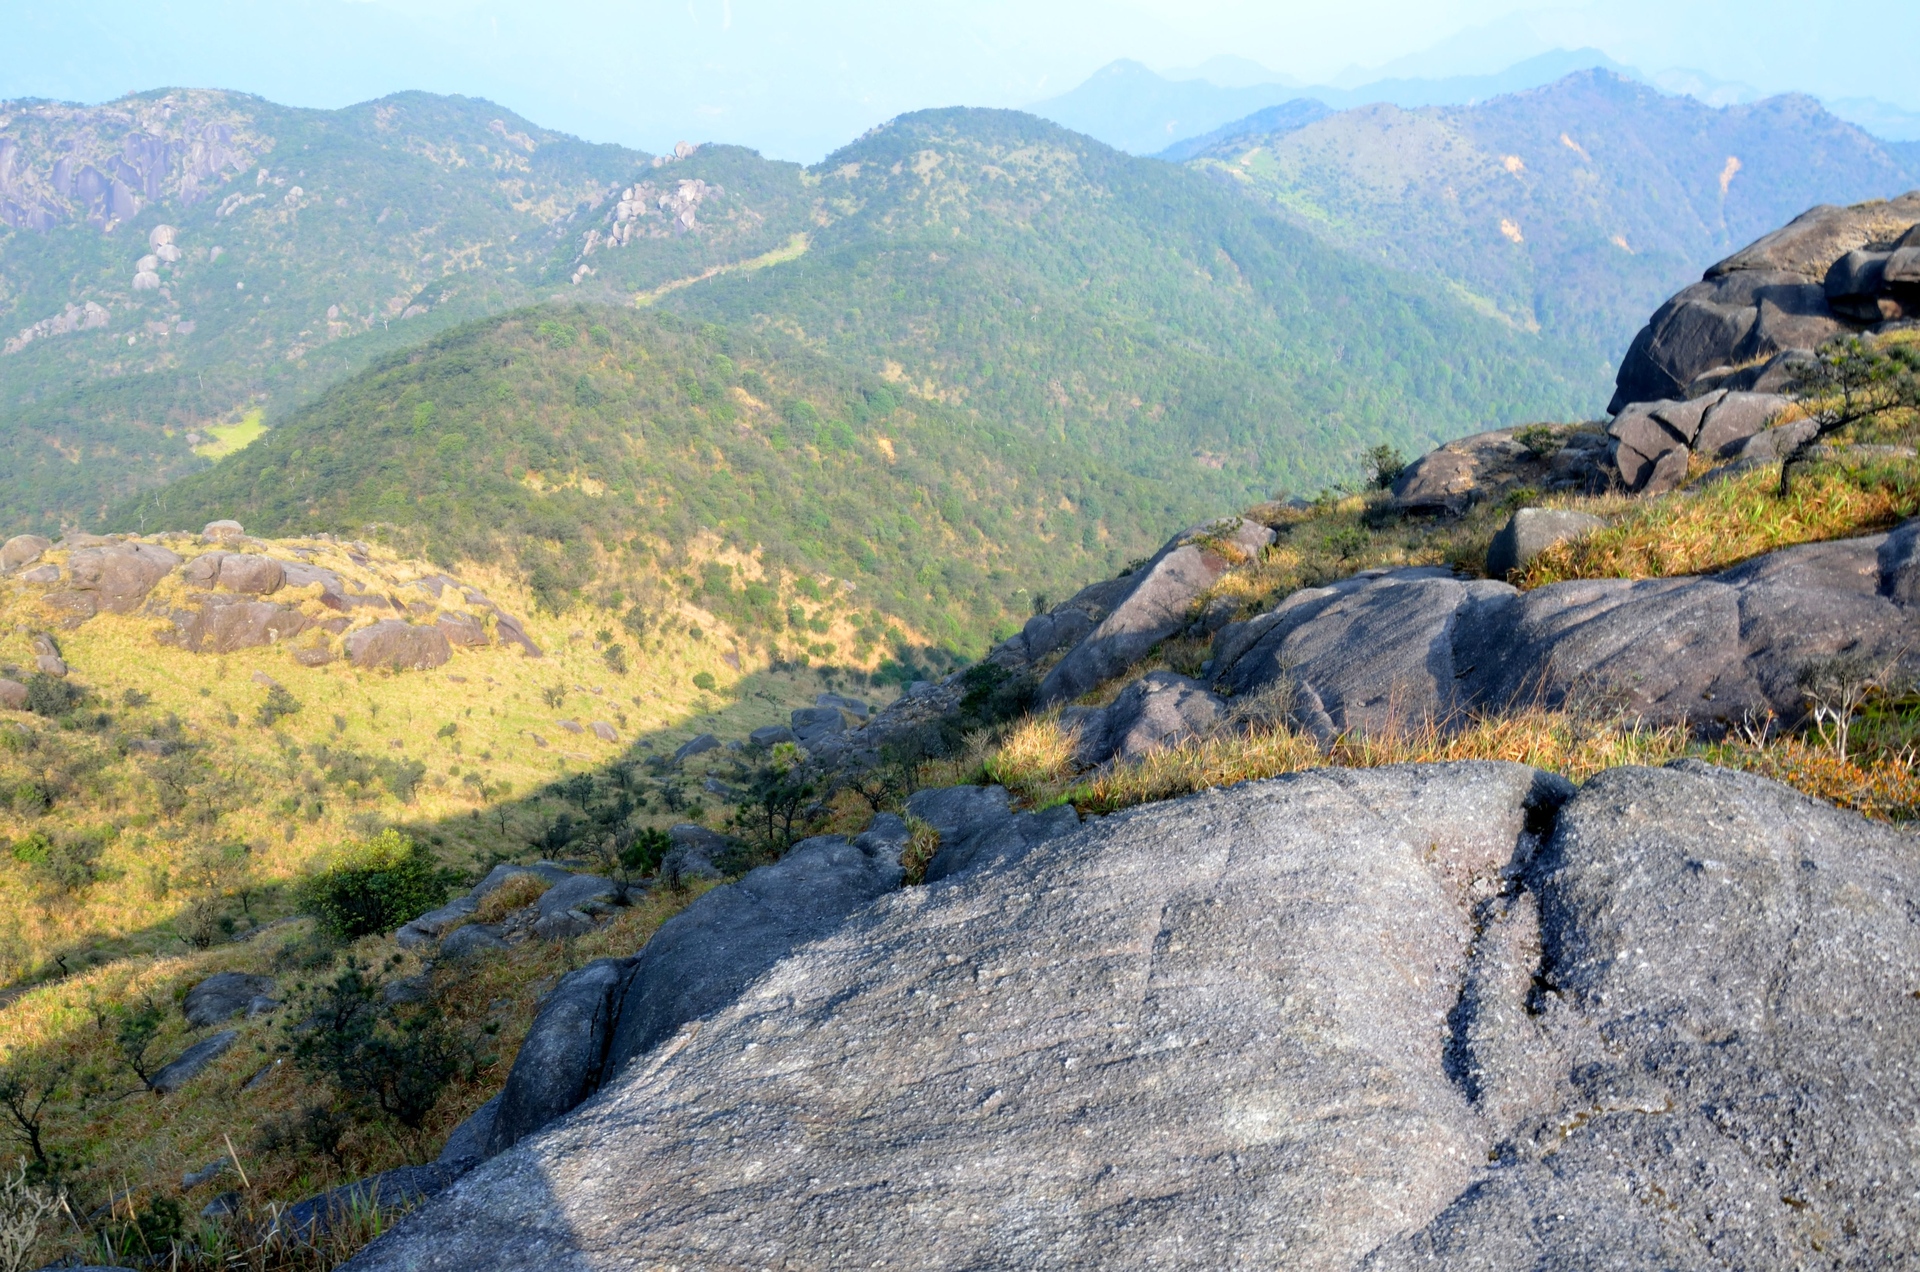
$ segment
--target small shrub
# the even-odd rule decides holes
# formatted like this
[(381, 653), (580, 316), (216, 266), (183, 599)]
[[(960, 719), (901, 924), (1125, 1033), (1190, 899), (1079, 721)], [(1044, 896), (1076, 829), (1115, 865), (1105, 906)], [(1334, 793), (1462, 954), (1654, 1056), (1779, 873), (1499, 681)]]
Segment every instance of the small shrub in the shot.
[(264, 700), (257, 709), (256, 720), (261, 727), (270, 727), (286, 716), (298, 713), (301, 709), (301, 705), (284, 686), (276, 684), (270, 687)]
[(603, 652), (602, 657), (612, 674), (623, 676), (628, 673), (629, 667), (624, 646), (618, 643), (607, 645)]
[(703, 671), (692, 676), (692, 684), (698, 689), (708, 692), (714, 691), (717, 686), (716, 678), (710, 673)]
[(1558, 435), (1552, 427), (1542, 424), (1535, 424), (1519, 428), (1513, 435), (1513, 440), (1525, 448), (1534, 460), (1544, 459), (1561, 448)]
[(368, 935), (390, 931), (444, 902), (448, 883), (424, 847), (391, 828), (375, 837), (350, 846), (334, 867), (302, 883), (298, 893), (299, 903), (335, 941), (349, 942)]
[(56, 717), (64, 715), (78, 706), (84, 697), (84, 692), (77, 686), (64, 679), (37, 672), (28, 678), (27, 708), (32, 713), (46, 717)]
[(548, 707), (556, 709), (560, 708), (565, 701), (566, 693), (564, 685), (556, 684), (546, 687), (541, 690), (543, 700)]
[(461, 1068), (458, 1044), (431, 1003), (411, 1008), (385, 1001), (382, 982), (369, 974), (364, 966), (350, 959), (339, 977), (306, 993), (297, 1014), (314, 1024), (296, 1035), (291, 1046), (296, 1067), (330, 1082), (343, 1100), (369, 1118), (384, 1116), (417, 1133), (440, 1096)]
[(1369, 449), (1364, 460), (1371, 486), (1382, 489), (1390, 487), (1406, 469), (1407, 461), (1398, 448), (1384, 443)]

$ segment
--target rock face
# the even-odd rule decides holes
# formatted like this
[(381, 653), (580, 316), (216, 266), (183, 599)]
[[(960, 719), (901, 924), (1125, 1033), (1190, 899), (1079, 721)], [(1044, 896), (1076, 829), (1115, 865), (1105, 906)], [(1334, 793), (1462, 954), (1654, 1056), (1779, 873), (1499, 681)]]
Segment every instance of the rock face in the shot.
[(1688, 473), (1690, 456), (1698, 454), (1714, 460), (1734, 458), (1790, 404), (1786, 397), (1771, 393), (1730, 392), (1716, 388), (1690, 400), (1639, 402), (1624, 407), (1608, 429), (1610, 460), (1627, 492), (1651, 495), (1665, 493), (1681, 485)]
[(1784, 386), (1785, 359), (1841, 334), (1920, 314), (1920, 288), (1905, 279), (1906, 257), (1895, 260), (1920, 218), (1920, 190), (1889, 201), (1875, 201), (1847, 207), (1820, 205), (1710, 268), (1699, 282), (1681, 291), (1659, 308), (1636, 337), (1620, 367), (1609, 414), (1618, 414), (1631, 404), (1698, 397), (1714, 389), (1777, 389)]
[(0, 547), (0, 569), (13, 570), (33, 563), (52, 546), (51, 541), (39, 535), (24, 534), (11, 537)]
[(1911, 994), (1920, 930), (1908, 904), (1920, 880), (1911, 839), (1755, 778), (1694, 765), (1609, 771), (1580, 791), (1520, 766), (1478, 763), (1297, 774), (1113, 816), (942, 884), (892, 893), (759, 976), (737, 999), (613, 1079), (600, 1096), (467, 1176), (356, 1258), (354, 1269), (724, 1266), (1493, 1268), (1877, 1266), (1920, 1241), (1909, 1130), (1920, 1115), (1920, 1008)]
[(1273, 530), (1257, 523), (1236, 518), (1178, 536), (1131, 576), (1124, 597), (1115, 600), (1109, 613), (1046, 676), (1038, 689), (1042, 703), (1070, 701), (1124, 670), (1157, 643), (1186, 626), (1193, 603), (1231, 566), (1242, 562), (1273, 541)]
[(348, 634), (345, 644), (348, 657), (355, 667), (388, 667), (396, 670), (432, 668), (445, 664), (451, 656), (448, 638), (439, 627), (412, 624), (401, 620), (384, 620)]
[(1075, 758), (1080, 767), (1092, 767), (1114, 758), (1133, 759), (1159, 748), (1207, 734), (1225, 718), (1226, 705), (1200, 682), (1166, 671), (1155, 671), (1126, 687), (1109, 706), (1101, 708), (1069, 708), (1062, 715), (1062, 724), (1078, 731)]
[(188, 651), (206, 653), (229, 653), (288, 640), (309, 630), (314, 623), (298, 610), (272, 602), (214, 593), (192, 593), (189, 605), (168, 612), (174, 630), (162, 635), (163, 640)]
[(1225, 628), (1215, 639), (1215, 677), (1236, 696), (1280, 693), (1295, 724), (1325, 738), (1347, 729), (1369, 730), (1460, 721), (1469, 710), (1581, 706), (1634, 716), (1653, 724), (1689, 722), (1708, 731), (1766, 711), (1793, 722), (1807, 709), (1797, 679), (1808, 663), (1849, 651), (1874, 662), (1910, 664), (1920, 651), (1920, 612), (1907, 597), (1913, 572), (1905, 546), (1920, 535), (1920, 523), (1909, 523), (1891, 534), (1795, 547), (1764, 556), (1716, 576), (1640, 580), (1575, 580), (1520, 593), (1502, 582), (1454, 580), (1435, 570), (1378, 571), (1292, 594), (1271, 613)]
[(158, 582), (180, 564), (181, 558), (167, 549), (142, 542), (117, 543), (106, 539), (103, 546), (80, 547), (70, 554), (67, 565), (71, 608), (85, 617), (100, 611), (122, 614), (134, 611)]
[[(1600, 463), (1606, 448), (1606, 439), (1589, 426), (1550, 429), (1535, 425), (1537, 433), (1522, 429), (1499, 429), (1450, 442), (1412, 462), (1391, 484), (1394, 507), (1410, 515), (1457, 515), (1476, 505), (1496, 501), (1509, 491), (1524, 486), (1539, 490), (1591, 492), (1607, 484)], [(1533, 446), (1520, 441), (1525, 434)]]

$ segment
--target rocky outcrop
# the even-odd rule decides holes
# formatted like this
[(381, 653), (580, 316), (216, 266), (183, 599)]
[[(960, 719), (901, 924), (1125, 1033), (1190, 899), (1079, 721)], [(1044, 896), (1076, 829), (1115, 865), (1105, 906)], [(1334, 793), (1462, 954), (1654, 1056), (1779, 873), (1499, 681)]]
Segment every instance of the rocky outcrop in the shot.
[(1535, 426), (1494, 430), (1446, 443), (1409, 464), (1393, 481), (1390, 491), (1394, 508), (1415, 516), (1458, 515), (1475, 506), (1498, 501), (1515, 488), (1590, 493), (1606, 487), (1609, 481), (1603, 465), (1607, 442), (1594, 426)]
[(1710, 268), (1699, 282), (1681, 291), (1659, 308), (1636, 337), (1620, 366), (1610, 414), (1619, 414), (1631, 404), (1696, 398), (1714, 389), (1778, 391), (1788, 386), (1791, 357), (1843, 334), (1920, 314), (1920, 282), (1909, 276), (1919, 252), (1920, 190), (1889, 201), (1874, 201), (1847, 207), (1820, 205)]
[(1115, 598), (1108, 613), (1043, 679), (1038, 690), (1041, 703), (1068, 702), (1123, 671), (1156, 644), (1187, 626), (1194, 602), (1232, 566), (1241, 564), (1273, 541), (1273, 531), (1264, 525), (1238, 517), (1177, 536), (1130, 576), (1123, 595)]
[(1740, 458), (1753, 441), (1790, 407), (1790, 400), (1782, 394), (1733, 392), (1717, 388), (1691, 399), (1633, 403), (1623, 408), (1608, 429), (1610, 462), (1626, 492), (1649, 495), (1662, 494), (1679, 486), (1687, 478), (1692, 457), (1698, 455), (1712, 461)]
[(1214, 676), (1237, 697), (1278, 692), (1286, 698), (1293, 723), (1326, 738), (1348, 729), (1369, 731), (1461, 721), (1470, 710), (1497, 711), (1533, 705), (1606, 711), (1656, 724), (1687, 723), (1709, 731), (1770, 712), (1787, 722), (1801, 718), (1806, 708), (1798, 677), (1810, 663), (1845, 652), (1873, 663), (1911, 663), (1920, 649), (1920, 614), (1903, 591), (1914, 571), (1905, 548), (1920, 534), (1920, 523), (1910, 523), (1891, 534), (1793, 547), (1761, 557), (1718, 575), (1640, 580), (1575, 580), (1520, 592), (1500, 581), (1456, 579), (1437, 569), (1374, 570), (1326, 587), (1297, 591), (1269, 613), (1222, 630), (1215, 642)]
[(211, 1036), (191, 1046), (177, 1058), (154, 1073), (149, 1080), (149, 1087), (155, 1094), (166, 1095), (186, 1085), (229, 1049), (238, 1036), (236, 1030), (226, 1030)]
[(1212, 732), (1226, 716), (1226, 704), (1199, 682), (1168, 671), (1154, 671), (1124, 688), (1108, 706), (1095, 708), (1071, 707), (1062, 713), (1061, 723), (1076, 734), (1075, 761), (1082, 767), (1092, 767), (1112, 759), (1133, 759), (1159, 748)]
[(1580, 790), (1521, 766), (1473, 763), (1298, 774), (1117, 814), (926, 888), (892, 891), (758, 974), (736, 997), (614, 1077), (597, 1097), (469, 1174), (354, 1259), (361, 1272), (478, 1267), (556, 1270), (643, 1266), (1558, 1267), (1873, 1267), (1920, 1242), (1908, 1131), (1920, 1112), (1909, 1056), (1920, 1040), (1911, 982), (1920, 936), (1909, 906), (1920, 872), (1910, 839), (1757, 778), (1694, 765), (1606, 772)]
[(88, 536), (87, 546), (76, 546), (68, 556), (65, 575), (66, 589), (46, 597), (48, 603), (82, 621), (98, 612), (125, 614), (134, 611), (161, 580), (182, 562), (178, 555), (163, 547), (142, 541), (122, 542)]
[(187, 992), (183, 1002), (183, 1012), (189, 1024), (197, 1028), (210, 1026), (240, 1015), (254, 1016), (270, 1011), (279, 1004), (272, 997), (276, 984), (272, 977), (236, 972), (222, 972), (204, 979)]
[(1523, 568), (1548, 549), (1561, 543), (1585, 537), (1604, 527), (1605, 523), (1597, 516), (1565, 509), (1522, 508), (1516, 511), (1490, 544), (1486, 561), (1486, 574), (1492, 579), (1504, 579), (1513, 571)]
[(315, 625), (301, 610), (276, 603), (215, 593), (190, 594), (186, 605), (167, 611), (173, 630), (161, 633), (160, 640), (191, 652), (221, 654), (269, 645), (298, 636)]

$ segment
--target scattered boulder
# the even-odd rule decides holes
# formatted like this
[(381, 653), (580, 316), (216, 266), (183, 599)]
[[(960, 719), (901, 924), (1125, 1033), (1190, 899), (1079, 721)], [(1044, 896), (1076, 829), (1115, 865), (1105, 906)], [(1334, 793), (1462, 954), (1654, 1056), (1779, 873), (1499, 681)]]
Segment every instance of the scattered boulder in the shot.
[(180, 1181), (181, 1191), (188, 1191), (211, 1182), (231, 1169), (231, 1162), (228, 1158), (222, 1157), (197, 1170), (183, 1174)]
[(825, 737), (846, 732), (846, 721), (838, 707), (816, 707), (795, 709), (791, 714), (791, 730), (794, 737), (803, 747), (814, 747)]
[(302, 589), (318, 585), (319, 589), (317, 599), (326, 608), (343, 612), (350, 608), (346, 587), (338, 574), (333, 571), (300, 562), (281, 562), (283, 586), (292, 589)]
[(484, 624), (477, 618), (469, 614), (448, 612), (440, 614), (434, 622), (452, 646), (475, 647), (487, 645), (489, 640)]
[(0, 545), (0, 570), (13, 570), (29, 565), (38, 560), (43, 553), (52, 547), (51, 540), (36, 534), (21, 534), (10, 538)]
[(691, 823), (681, 823), (670, 827), (669, 834), (672, 844), (661, 865), (660, 872), (663, 877), (676, 877), (684, 880), (721, 878), (721, 872), (715, 863), (738, 845), (726, 836), (705, 827)]
[(507, 948), (507, 943), (503, 938), (501, 926), (496, 924), (468, 924), (456, 929), (441, 942), (440, 955), (450, 961), (459, 962), (481, 957), (488, 953)]
[(411, 624), (403, 620), (388, 619), (349, 633), (345, 641), (346, 654), (353, 665), (360, 668), (388, 667), (396, 670), (433, 668), (445, 664), (450, 657), (450, 647), (447, 636), (438, 627)]
[(64, 678), (69, 672), (68, 666), (58, 654), (38, 654), (35, 661), (36, 669), (42, 674), (59, 678)]
[(461, 1174), (450, 1164), (436, 1162), (428, 1165), (399, 1167), (295, 1203), (279, 1213), (273, 1231), (299, 1239), (310, 1240), (328, 1231), (334, 1223), (346, 1222), (370, 1211), (395, 1212), (438, 1194)]
[(783, 725), (773, 725), (759, 728), (750, 732), (748, 741), (754, 746), (764, 749), (770, 749), (778, 744), (795, 741), (795, 735), (791, 729)]
[(566, 975), (543, 1002), (524, 1040), (497, 1103), (489, 1103), (487, 1135), (477, 1145), (478, 1156), (491, 1157), (577, 1106), (600, 1086), (611, 1043), (615, 1008), (632, 960), (601, 959)]
[(618, 733), (611, 724), (605, 721), (590, 721), (589, 729), (600, 741), (611, 744), (618, 742)]
[(171, 609), (168, 614), (173, 630), (158, 637), (164, 642), (192, 652), (222, 654), (274, 644), (302, 634), (313, 624), (300, 610), (273, 602), (209, 593), (195, 593), (187, 607)]
[(867, 718), (871, 710), (868, 704), (862, 700), (831, 693), (816, 694), (815, 707), (842, 710), (863, 720)]
[(224, 553), (218, 563), (217, 586), (226, 591), (249, 594), (266, 595), (277, 591), (284, 583), (284, 573), (281, 563), (263, 555), (239, 553)]
[(27, 685), (11, 679), (0, 678), (0, 706), (14, 710), (27, 710), (29, 695)]
[(183, 1012), (190, 1025), (201, 1029), (240, 1015), (255, 1016), (271, 1010), (279, 1004), (273, 999), (275, 984), (273, 977), (235, 972), (220, 972), (202, 980), (186, 993), (183, 1003)]
[(1081, 768), (1092, 767), (1110, 760), (1136, 759), (1152, 751), (1213, 732), (1226, 717), (1226, 704), (1199, 682), (1169, 671), (1154, 671), (1125, 687), (1109, 706), (1098, 708), (1067, 708), (1060, 723), (1077, 731), (1075, 761)]
[(156, 584), (181, 563), (181, 558), (166, 548), (141, 542), (115, 542), (109, 539), (104, 546), (82, 548), (71, 553), (67, 564), (70, 590), (83, 596), (99, 611), (120, 614), (130, 613), (141, 603)]
[(149, 1084), (152, 1091), (160, 1095), (168, 1094), (178, 1089), (199, 1075), (210, 1064), (229, 1049), (238, 1036), (236, 1030), (227, 1030), (216, 1034), (190, 1047), (176, 1059), (153, 1074)]
[(60, 581), (62, 574), (59, 566), (50, 563), (26, 570), (20, 576), (22, 581), (37, 585), (49, 585)]
[(1492, 541), (1486, 560), (1486, 573), (1492, 579), (1504, 579), (1511, 573), (1524, 567), (1549, 548), (1570, 540), (1581, 538), (1605, 527), (1605, 521), (1593, 515), (1564, 509), (1523, 508), (1518, 509)]
[(200, 536), (204, 542), (219, 542), (244, 537), (244, 531), (241, 523), (230, 519), (222, 519), (207, 523)]
[(593, 903), (611, 900), (618, 890), (612, 881), (603, 877), (585, 874), (571, 874), (564, 879), (555, 882), (541, 895), (536, 904), (542, 917), (563, 915), (570, 911), (579, 910)]
[(496, 1094), (453, 1130), (444, 1145), (436, 1161), (463, 1173), (487, 1156), (487, 1144), (492, 1134), (493, 1123), (498, 1114), (501, 1096)]
[(609, 1264), (1013, 1266), (1562, 1267), (1867, 1266), (1920, 1241), (1905, 1179), (1920, 1096), (1906, 1069), (1920, 1032), (1910, 993), (1920, 939), (1905, 902), (1920, 886), (1909, 838), (1753, 777), (1694, 764), (1610, 771), (1581, 789), (1520, 766), (1483, 763), (1306, 772), (1107, 816), (952, 884), (892, 893), (767, 969), (741, 995), (604, 1085), (598, 1097), (482, 1166), (356, 1257), (363, 1272), (433, 1267), (552, 1268)]
[(701, 733), (680, 746), (672, 755), (673, 762), (679, 763), (691, 757), (719, 747), (721, 742), (711, 733)]
[(410, 949), (437, 940), (458, 925), (467, 921), (477, 909), (478, 899), (470, 895), (458, 898), (444, 906), (420, 915), (399, 928), (395, 934), (396, 943), (403, 949)]
[(492, 611), (495, 634), (500, 643), (519, 647), (527, 657), (542, 658), (543, 652), (527, 633), (521, 622), (495, 607)]
[(1606, 484), (1601, 465), (1605, 440), (1588, 426), (1560, 427), (1537, 425), (1529, 429), (1513, 428), (1494, 430), (1447, 443), (1410, 463), (1389, 487), (1394, 509), (1415, 516), (1460, 515), (1470, 508), (1499, 500), (1514, 489), (1593, 491)]
[(1132, 575), (1132, 585), (1104, 619), (1061, 660), (1041, 682), (1038, 697), (1043, 704), (1071, 701), (1124, 670), (1162, 640), (1186, 626), (1193, 603), (1231, 566), (1244, 562), (1274, 540), (1271, 528), (1236, 517), (1178, 535)]

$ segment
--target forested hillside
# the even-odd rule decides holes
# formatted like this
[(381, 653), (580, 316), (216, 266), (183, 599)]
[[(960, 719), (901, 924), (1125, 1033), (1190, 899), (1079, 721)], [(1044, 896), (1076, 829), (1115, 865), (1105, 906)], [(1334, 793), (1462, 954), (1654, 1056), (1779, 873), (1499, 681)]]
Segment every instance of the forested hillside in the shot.
[(644, 154), (551, 133), (482, 100), (408, 93), (334, 112), (286, 108), (243, 94), (175, 89), (136, 95), (95, 108), (33, 102), (0, 104), (0, 470), (0, 511), (12, 525), (91, 521), (111, 499), (203, 466), (221, 448), (216, 428), (275, 416), (379, 356), (469, 317), (525, 303), (539, 286), (566, 217), (645, 160)]
[[(110, 515), (113, 524), (156, 529), (236, 516), (258, 532), (278, 535), (379, 526), (387, 537), (444, 563), (500, 560), (521, 573), (546, 611), (586, 602), (612, 609), (660, 590), (692, 600), (748, 630), (781, 631), (787, 624), (782, 577), (848, 579), (875, 632), (897, 619), (954, 650), (977, 654), (991, 634), (1026, 618), (1033, 593), (1059, 590), (1145, 553), (1178, 512), (1161, 487), (1096, 458), (913, 395), (809, 353), (777, 330), (747, 335), (642, 310), (551, 306), (469, 325), (388, 360), (338, 387), (220, 466), (133, 500)], [(758, 583), (688, 554), (704, 533), (758, 559), (770, 573)]]
[(1879, 141), (1799, 95), (1717, 110), (1689, 97), (1670, 96), (1600, 69), (1576, 73), (1546, 87), (1466, 106), (1407, 110), (1380, 104), (1264, 131), (1234, 127), (1190, 163), (1332, 242), (1397, 267), (1449, 282), (1461, 297), (1523, 329), (1576, 350), (1579, 386), (1589, 388), (1608, 378), (1634, 332), (1660, 300), (1732, 250), (1815, 204), (1890, 197), (1920, 183), (1912, 150)]
[[(831, 156), (804, 178), (817, 198), (807, 251), (774, 267), (730, 273), (661, 296), (657, 303), (702, 318), (782, 331), (927, 398), (948, 402), (1036, 439), (1054, 439), (1162, 484), (1190, 515), (1280, 489), (1307, 490), (1354, 473), (1361, 450), (1384, 439), (1410, 447), (1493, 423), (1563, 416), (1594, 405), (1563, 376), (1552, 350), (1429, 283), (1355, 259), (1193, 173), (1119, 152), (1026, 114), (952, 109), (905, 116)], [(631, 248), (593, 254), (601, 286), (622, 281)]]

